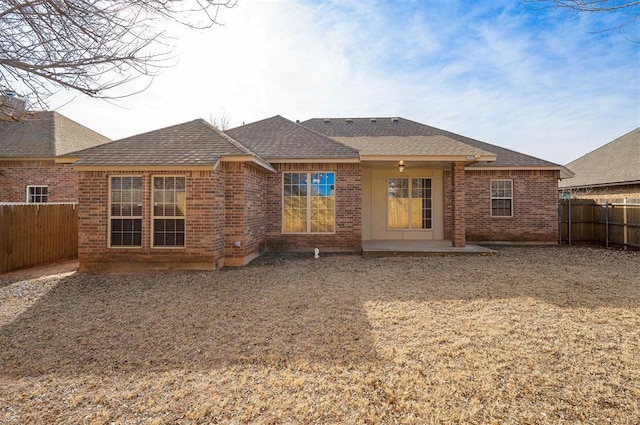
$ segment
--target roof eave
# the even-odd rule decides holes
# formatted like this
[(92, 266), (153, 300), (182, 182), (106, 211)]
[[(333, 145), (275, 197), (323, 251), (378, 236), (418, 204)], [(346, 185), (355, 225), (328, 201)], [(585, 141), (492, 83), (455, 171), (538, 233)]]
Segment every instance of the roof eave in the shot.
[(265, 161), (260, 158), (248, 155), (225, 155), (220, 158), (220, 162), (248, 162), (266, 170), (272, 172), (276, 172), (276, 170), (269, 162)]
[(94, 171), (116, 171), (120, 172), (125, 171), (187, 171), (210, 171), (215, 168), (215, 164), (184, 165), (160, 164), (150, 165), (152, 164), (142, 164), (138, 165), (132, 164), (124, 164), (120, 165), (114, 164), (77, 164), (72, 166), (77, 172)]
[(60, 157), (56, 157), (55, 159), (55, 163), (61, 163), (66, 164), (73, 163), (81, 159), (81, 157), (77, 156), (64, 156)]
[(636, 181), (613, 182), (604, 183), (588, 184), (576, 185), (560, 187), (561, 190), (578, 189), (576, 190), (583, 189), (600, 188), (604, 187), (619, 186), (623, 186), (640, 184), (640, 180), (634, 180)]
[(572, 178), (575, 174), (565, 167), (560, 165), (538, 166), (525, 166), (507, 165), (505, 166), (492, 165), (488, 166), (475, 167), (469, 166), (464, 169), (471, 170), (537, 170), (560, 171), (560, 179)]
[(0, 161), (54, 161), (58, 162), (56, 157), (48, 157), (44, 156), (38, 157), (25, 157), (27, 156), (19, 157), (4, 157), (0, 156)]

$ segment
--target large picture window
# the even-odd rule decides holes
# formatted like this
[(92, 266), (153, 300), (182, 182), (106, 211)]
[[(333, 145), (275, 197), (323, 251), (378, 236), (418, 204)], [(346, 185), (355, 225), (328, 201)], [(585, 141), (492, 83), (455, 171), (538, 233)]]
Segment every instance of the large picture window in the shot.
[(388, 227), (395, 230), (406, 229), (432, 229), (432, 192), (431, 179), (423, 178), (392, 178), (388, 180)]
[(308, 172), (298, 173), (286, 172), (283, 176), (283, 233), (335, 233), (335, 172)]
[(491, 180), (491, 216), (496, 217), (511, 217), (513, 214), (513, 180), (506, 179), (504, 180)]
[(142, 244), (142, 177), (119, 176), (110, 178), (110, 246), (119, 247), (140, 247)]
[(153, 177), (153, 247), (185, 247), (185, 224), (186, 200), (185, 177), (163, 176), (159, 177)]

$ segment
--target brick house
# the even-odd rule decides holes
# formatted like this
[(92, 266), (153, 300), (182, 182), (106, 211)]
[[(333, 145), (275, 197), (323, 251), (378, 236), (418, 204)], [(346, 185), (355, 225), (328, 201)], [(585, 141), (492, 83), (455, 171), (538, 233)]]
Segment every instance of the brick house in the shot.
[(570, 194), (572, 198), (580, 198), (595, 199), (612, 202), (622, 202), (626, 199), (632, 202), (640, 202), (640, 127), (631, 131), (566, 165), (576, 175), (570, 180), (563, 180), (559, 182), (559, 192)]
[(71, 120), (56, 112), (23, 112), (19, 116), (5, 115), (0, 120), (0, 203), (77, 202), (78, 174), (72, 169), (72, 162), (63, 157), (71, 152), (110, 142), (111, 140)]
[(463, 247), (467, 241), (557, 242), (557, 179), (571, 176), (565, 167), (401, 118), (315, 119), (299, 123), (277, 116), (221, 132), (201, 119), (138, 135), (68, 155), (79, 175), (79, 257), (81, 270), (130, 267), (209, 269), (246, 264), (265, 251), (339, 251), (360, 252), (365, 240), (450, 240), (453, 247)]

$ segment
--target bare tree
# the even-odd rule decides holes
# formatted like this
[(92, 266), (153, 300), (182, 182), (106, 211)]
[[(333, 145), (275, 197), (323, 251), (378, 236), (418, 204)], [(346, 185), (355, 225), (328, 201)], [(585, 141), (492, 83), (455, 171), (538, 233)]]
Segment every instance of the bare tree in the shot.
[(617, 23), (609, 30), (619, 30), (639, 20), (640, 16), (640, 1), (636, 0), (522, 0), (527, 3), (534, 3), (555, 8), (555, 9), (567, 11), (576, 15), (590, 13), (604, 13), (616, 15)]
[(225, 131), (230, 128), (230, 119), (227, 113), (225, 108), (221, 108), (215, 117), (211, 112), (209, 115), (209, 123), (221, 131)]
[(220, 9), (235, 7), (236, 0), (0, 0), (0, 90), (28, 98), (30, 103), (46, 107), (46, 99), (61, 88), (70, 89), (97, 98), (114, 98), (113, 89), (123, 86), (142, 76), (154, 77), (162, 68), (170, 65), (171, 45), (169, 35), (162, 29), (175, 22), (191, 28), (204, 29), (217, 24)]

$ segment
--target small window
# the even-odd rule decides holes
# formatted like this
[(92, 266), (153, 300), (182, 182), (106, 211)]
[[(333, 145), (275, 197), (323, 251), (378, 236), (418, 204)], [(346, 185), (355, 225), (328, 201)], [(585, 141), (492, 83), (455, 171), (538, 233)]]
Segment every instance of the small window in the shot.
[(48, 186), (38, 185), (34, 185), (30, 186), (27, 186), (27, 203), (46, 203), (48, 200)]
[(153, 178), (153, 247), (185, 247), (186, 181), (185, 177), (163, 176)]
[(507, 179), (505, 180), (491, 180), (491, 216), (496, 217), (509, 217), (513, 216), (513, 180)]
[(142, 177), (119, 176), (110, 178), (110, 246), (115, 247), (138, 247), (142, 246)]

